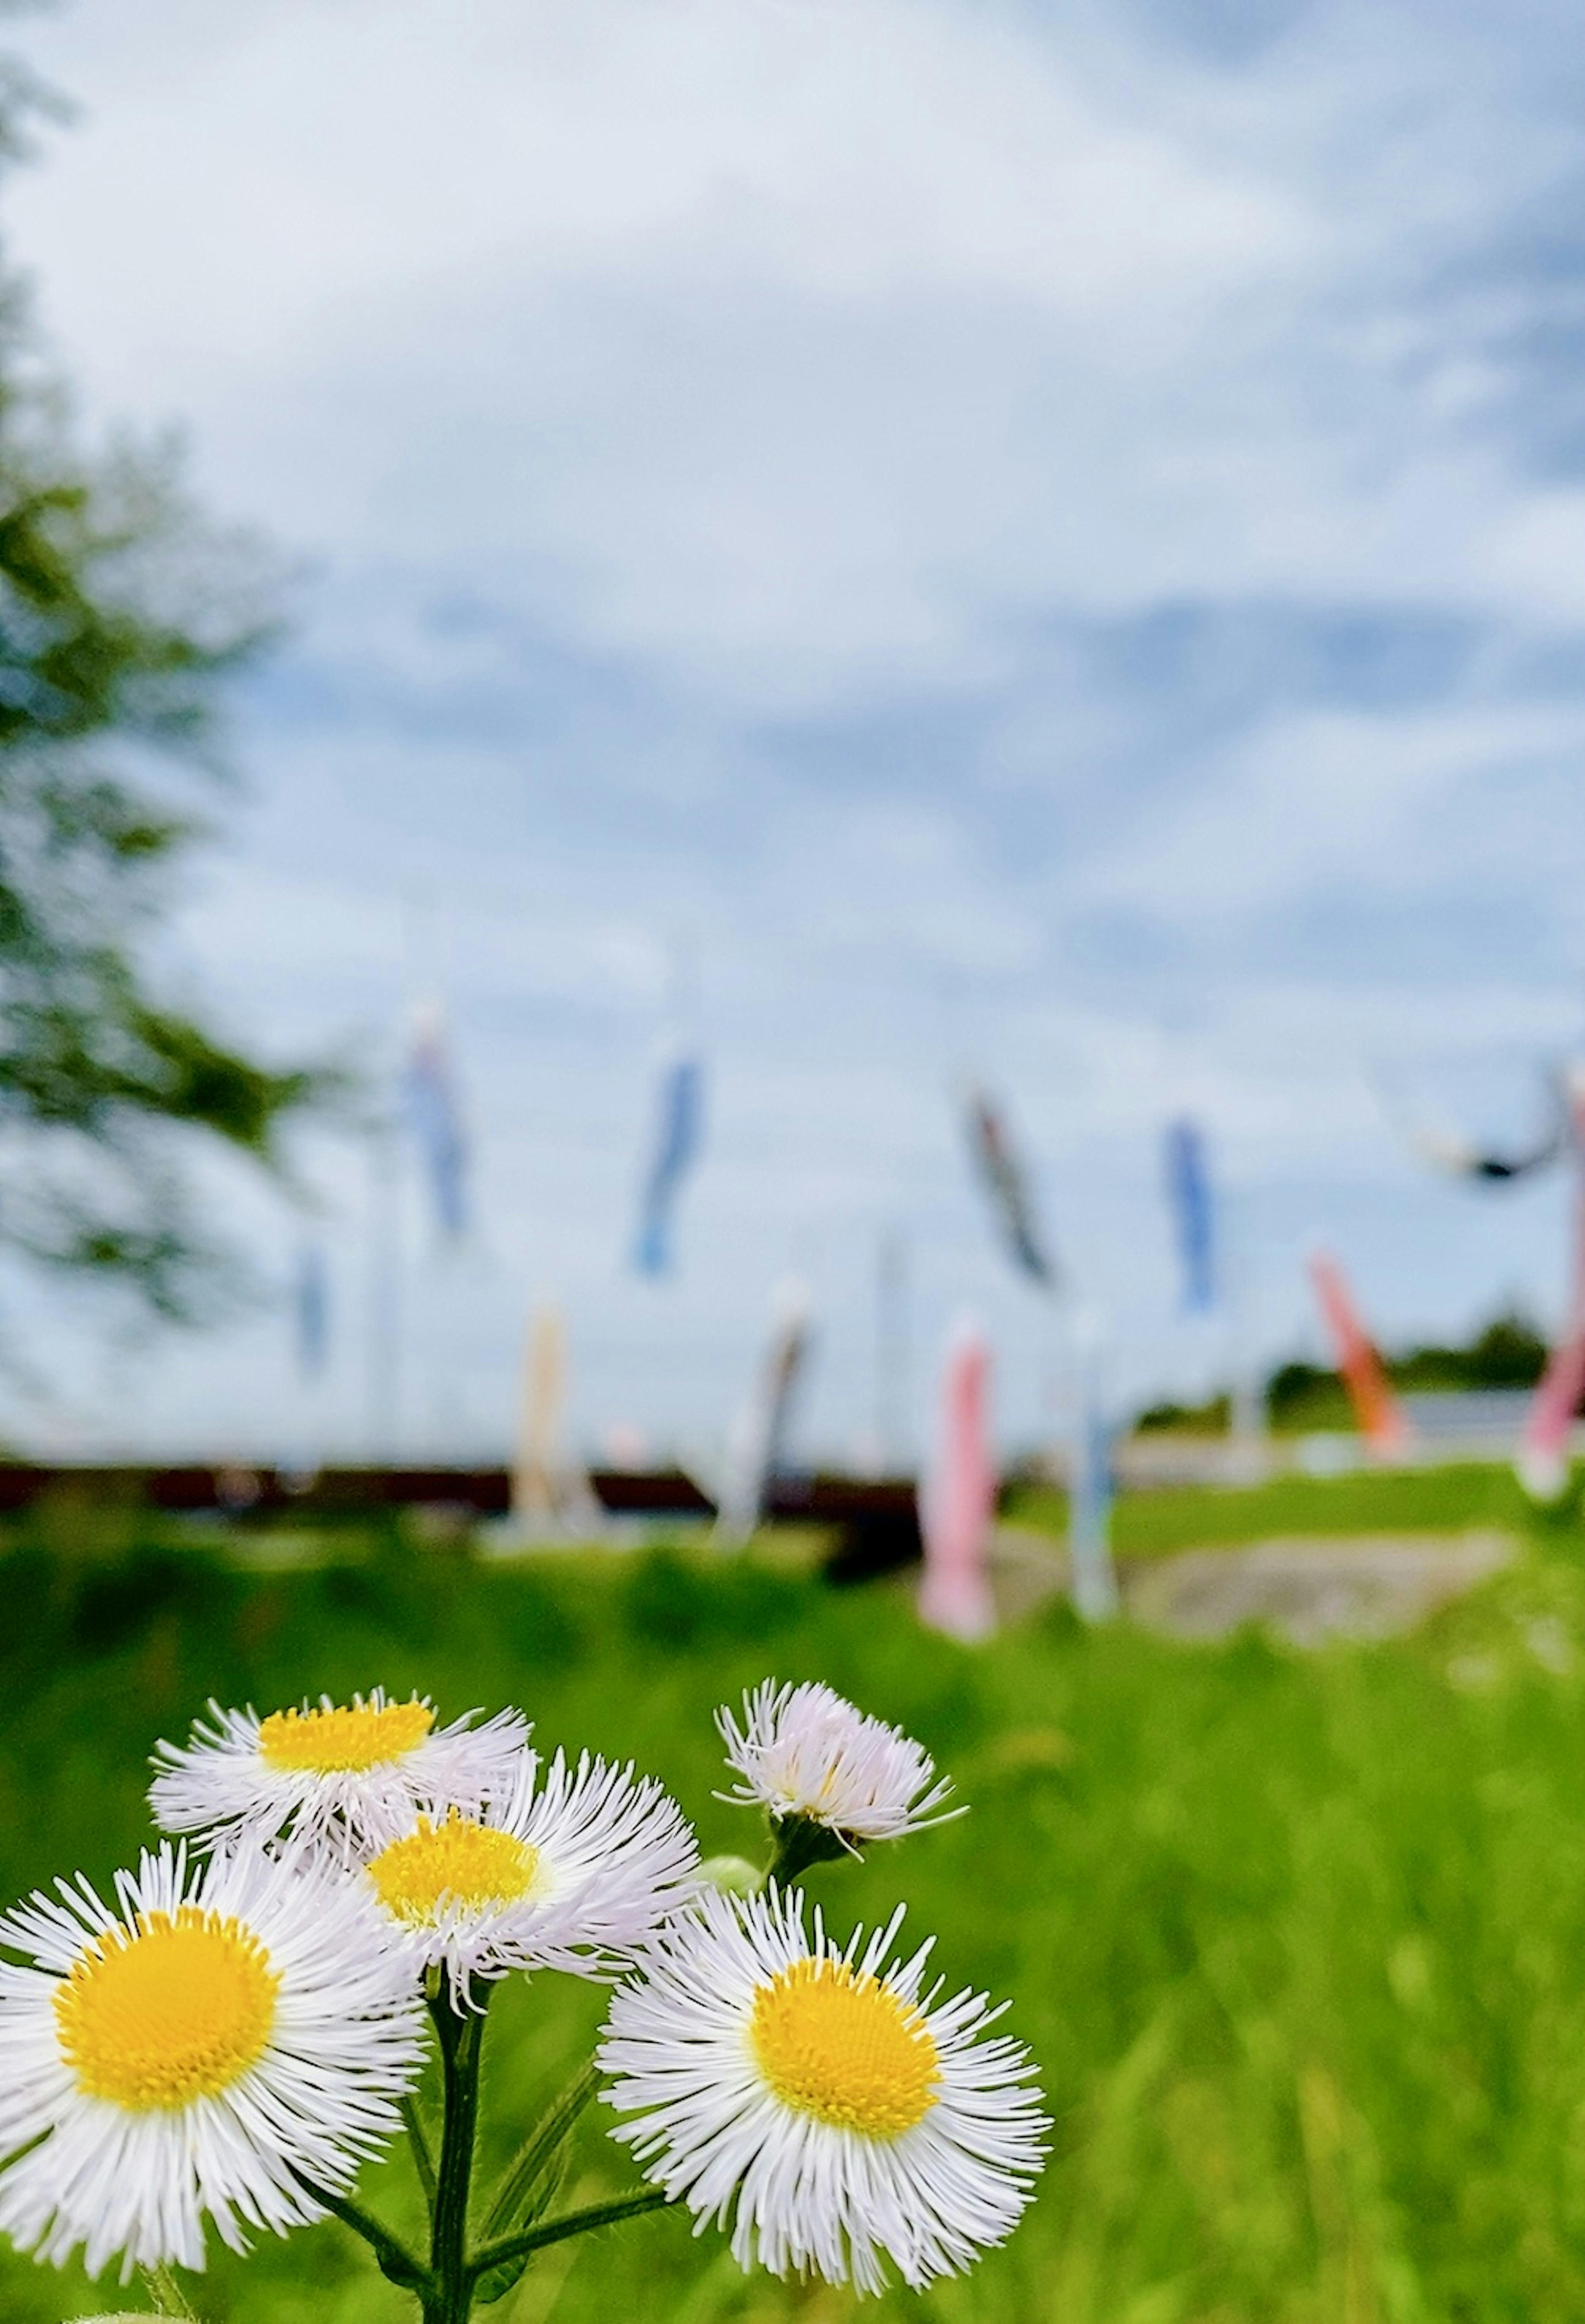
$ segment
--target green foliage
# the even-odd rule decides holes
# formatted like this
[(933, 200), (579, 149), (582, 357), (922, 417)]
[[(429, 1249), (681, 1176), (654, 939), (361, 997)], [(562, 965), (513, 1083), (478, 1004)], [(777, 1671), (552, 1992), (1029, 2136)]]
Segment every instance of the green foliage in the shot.
[[(1036, 2050), (1057, 2128), (1038, 2201), (1006, 2251), (921, 2298), (894, 2292), (862, 2312), (971, 2324), (1524, 2324), (1585, 2311), (1585, 1591), (1578, 1513), (1535, 1538), (1525, 1562), (1411, 1641), (1301, 1656), (1252, 1637), (1184, 1650), (1121, 1626), (1088, 1633), (1063, 1610), (972, 1653), (917, 1629), (903, 1585), (849, 1592), (675, 1548), (633, 1561), (594, 1553), (500, 1567), (424, 1558), (391, 1533), (345, 1536), (334, 1566), (255, 1573), (128, 1509), (69, 1560), (62, 1511), (30, 1524), (0, 1563), (17, 1616), (0, 1638), (0, 1895), (79, 1868), (102, 1883), (145, 1836), (142, 1762), (157, 1734), (179, 1735), (208, 1694), (267, 1705), (377, 1682), (433, 1690), (445, 1710), (521, 1702), (543, 1747), (587, 1745), (654, 1770), (697, 1817), (705, 1852), (742, 1848), (753, 1820), (711, 1796), (723, 1783), (712, 1711), (760, 1676), (820, 1677), (923, 1737), (972, 1806), (968, 1818), (808, 1878), (840, 1928), (910, 1900), (909, 1927), (938, 1932), (941, 1974), (1012, 1998), (1009, 2024)], [(666, 2214), (539, 2256), (491, 2311), (506, 2324), (595, 2323), (614, 2311), (705, 2324), (774, 2324), (852, 2313), (847, 2295), (742, 2276), (717, 2240)], [(403, 2324), (410, 2306), (331, 2223), (235, 2261), (221, 2252), (190, 2290), (214, 2324)], [(603, 2008), (596, 1987), (548, 1976), (493, 2006), (484, 2184), (493, 2184), (576, 2068)], [(1489, 1519), (1498, 1508), (1496, 1471), (1293, 1482), (1304, 1505), (1220, 1493), (1132, 1498), (1188, 1539), (1280, 1513), (1273, 1526)], [(11, 2324), (53, 2324), (115, 2304), (79, 2279), (1, 2255), (0, 2309)], [(556, 2212), (605, 2202), (634, 2183), (594, 2104), (573, 2127)], [(359, 2192), (406, 2235), (404, 2171), (379, 2168)], [(531, 2153), (506, 2180), (507, 2214), (534, 2212), (542, 2184)]]
[[(1548, 1354), (1545, 1342), (1525, 1317), (1507, 1312), (1491, 1320), (1463, 1346), (1423, 1345), (1387, 1357), (1384, 1364), (1392, 1385), (1406, 1392), (1449, 1393), (1529, 1388), (1540, 1379)], [(1287, 1430), (1352, 1426), (1352, 1414), (1337, 1373), (1296, 1360), (1277, 1368), (1267, 1385), (1267, 1409), (1273, 1427)]]
[[(272, 1161), (280, 1120), (328, 1085), (322, 1074), (265, 1067), (154, 990), (146, 956), (174, 866), (200, 833), (182, 794), (182, 777), (216, 772), (217, 713), (221, 686), (267, 635), (265, 568), (256, 549), (215, 532), (182, 493), (170, 448), (88, 456), (74, 445), (60, 396), (40, 383), (17, 288), (0, 275), (0, 1240), (14, 1258), (125, 1283), (167, 1315), (190, 1313), (213, 1272), (179, 1157), (195, 1139)], [(0, 66), (0, 161), (15, 156), (40, 97), (14, 66)]]
[[(1530, 1388), (1540, 1379), (1548, 1354), (1546, 1342), (1528, 1319), (1513, 1310), (1492, 1318), (1462, 1346), (1424, 1344), (1385, 1357), (1385, 1370), (1395, 1387), (1410, 1393), (1447, 1393)], [(1340, 1376), (1332, 1370), (1295, 1359), (1275, 1369), (1265, 1385), (1265, 1407), (1270, 1426), (1282, 1433), (1353, 1428), (1352, 1410)], [(1198, 1405), (1161, 1403), (1144, 1409), (1133, 1424), (1138, 1432), (1224, 1434), (1230, 1425), (1231, 1398), (1222, 1392)]]
[[(595, 2096), (599, 2078), (591, 2060), (548, 2109), (502, 2176), (484, 2226), (489, 2240), (532, 2228), (546, 2216), (565, 2181), (570, 2141), (579, 2120)], [(528, 2263), (525, 2253), (481, 2275), (476, 2296), (481, 2304), (490, 2305), (506, 2294), (520, 2279)]]
[(1388, 1368), (1394, 1383), (1404, 1389), (1427, 1391), (1526, 1388), (1539, 1381), (1548, 1356), (1546, 1342), (1526, 1317), (1510, 1311), (1493, 1319), (1464, 1347), (1425, 1346), (1413, 1349), (1393, 1360)]
[(1339, 1374), (1328, 1369), (1296, 1360), (1277, 1367), (1267, 1383), (1266, 1411), (1269, 1426), (1279, 1432), (1353, 1428), (1353, 1412)]
[(676, 1547), (661, 1545), (635, 1563), (623, 1595), (623, 1611), (629, 1634), (639, 1644), (697, 1647), (715, 1643), (772, 1636), (803, 1599), (805, 1585), (796, 1578), (741, 1560), (707, 1566)]
[[(1247, 1543), (1276, 1536), (1455, 1530), (1469, 1526), (1551, 1528), (1562, 1526), (1570, 1539), (1579, 1520), (1578, 1501), (1567, 1497), (1557, 1512), (1535, 1511), (1507, 1464), (1467, 1463), (1432, 1468), (1360, 1471), (1326, 1480), (1286, 1473), (1251, 1486), (1172, 1488), (1122, 1494), (1114, 1509), (1111, 1543), (1123, 1560), (1166, 1555), (1183, 1549)], [(1005, 1514), (1013, 1521), (1065, 1537), (1068, 1521), (1065, 1496), (1050, 1486), (1020, 1486), (1008, 1496)]]
[(1156, 1404), (1138, 1413), (1133, 1425), (1137, 1433), (1144, 1434), (1165, 1432), (1206, 1435), (1226, 1435), (1231, 1425), (1232, 1398), (1224, 1391), (1198, 1405), (1184, 1405), (1171, 1401)]

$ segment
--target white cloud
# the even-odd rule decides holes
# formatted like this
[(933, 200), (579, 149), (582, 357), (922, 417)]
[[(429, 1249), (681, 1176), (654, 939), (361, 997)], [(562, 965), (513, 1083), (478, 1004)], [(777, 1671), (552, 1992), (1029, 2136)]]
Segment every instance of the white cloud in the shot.
[[(195, 42), (187, 9), (152, 0), (124, 47), (102, 3), (63, 29), (62, 72), (103, 77), (114, 91), (84, 138), (91, 174), (116, 180), (126, 198), (99, 223), (97, 294), (149, 343), (189, 336), (217, 367), (255, 363), (287, 337), (341, 337), (347, 316), (513, 265), (528, 279), (631, 272), (681, 250), (826, 295), (853, 297), (954, 283), (1020, 294), (1090, 324), (1120, 323), (1137, 346), (1141, 297), (1171, 310), (1213, 281), (1291, 263), (1315, 226), (1282, 190), (1098, 102), (1039, 35), (926, 0), (856, 0), (839, 7), (795, 7), (752, 0), (481, 0), (463, 24), (438, 0), (257, 8), (229, 15), (229, 39)], [(92, 198), (80, 167), (76, 187), (33, 198), (37, 220), (71, 218)]]
[(1097, 898), (1146, 906), (1166, 921), (1227, 923), (1230, 917), (1270, 913), (1324, 886), (1345, 884), (1350, 895), (1417, 895), (1454, 872), (1475, 872), (1488, 855), (1488, 822), (1500, 811), (1501, 790), (1489, 781), (1479, 788), (1472, 813), (1447, 821), (1472, 779), (1575, 762), (1585, 740), (1585, 705), (1483, 706), (1465, 701), (1428, 713), (1377, 715), (1322, 709), (1276, 715), (1239, 738), (1221, 763), (1201, 764), (1195, 781), (1137, 820), (1108, 862), (1094, 867), (1085, 886)]
[[(191, 415), (207, 471), (231, 499), (265, 504), (293, 536), (353, 560), (397, 555), (478, 574), (538, 619), (607, 650), (640, 653), (744, 699), (789, 704), (879, 683), (961, 686), (993, 670), (1000, 620), (1047, 599), (1113, 607), (1173, 590), (1439, 588), (1486, 596), (1489, 535), (1548, 526), (1453, 445), (1404, 448), (1384, 478), (1359, 402), (1402, 401), (1375, 366), (1338, 410), (1305, 410), (1317, 348), (1302, 318), (1359, 270), (1359, 214), (1310, 148), (1274, 152), (1243, 113), (1161, 102), (1164, 74), (1139, 57), (1132, 88), (1027, 23), (926, 0), (797, 7), (754, 0), (487, 0), (458, 24), (438, 0), (255, 8), (197, 39), (184, 0), (146, 0), (134, 44), (102, 0), (61, 27), (60, 71), (87, 86), (90, 124), (13, 196), (20, 246), (47, 274), (51, 314), (103, 408)], [(1506, 550), (1507, 588), (1558, 594), (1563, 560), (1544, 544)], [(1279, 75), (1264, 92), (1280, 112), (1296, 93)]]

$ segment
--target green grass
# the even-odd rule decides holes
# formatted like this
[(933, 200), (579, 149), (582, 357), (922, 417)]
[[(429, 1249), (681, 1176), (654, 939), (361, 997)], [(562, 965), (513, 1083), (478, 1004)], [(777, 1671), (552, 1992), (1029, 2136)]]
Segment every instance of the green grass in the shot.
[[(1233, 1545), (1275, 1536), (1455, 1529), (1473, 1526), (1499, 1526), (1524, 1532), (1535, 1521), (1508, 1464), (1468, 1463), (1433, 1468), (1359, 1471), (1324, 1480), (1286, 1473), (1253, 1486), (1166, 1488), (1121, 1495), (1114, 1512), (1113, 1544), (1120, 1558), (1156, 1556), (1192, 1547)], [(1066, 1526), (1065, 1499), (1054, 1488), (1034, 1487), (1016, 1489), (1005, 1509), (1008, 1519), (1063, 1534)], [(1571, 1523), (1576, 1507), (1571, 1501), (1560, 1517)]]
[[(1528, 2324), (1585, 2314), (1585, 1582), (1573, 1520), (1535, 1536), (1527, 1560), (1410, 1642), (1301, 1657), (1245, 1636), (1221, 1648), (1178, 1649), (1123, 1627), (1085, 1634), (1061, 1609), (974, 1653), (920, 1632), (900, 1586), (841, 1595), (760, 1561), (719, 1567), (672, 1551), (491, 1568), (349, 1532), (336, 1564), (251, 1573), (130, 1517), (43, 1512), (0, 1560), (11, 1614), (0, 1638), (0, 1892), (82, 1868), (102, 1881), (143, 1839), (143, 1766), (156, 1735), (180, 1733), (208, 1695), (264, 1705), (379, 1683), (434, 1692), (446, 1710), (521, 1702), (541, 1740), (632, 1756), (676, 1788), (710, 1849), (742, 1849), (753, 1826), (710, 1794), (722, 1778), (712, 1709), (761, 1674), (821, 1677), (924, 1738), (973, 1806), (963, 1821), (811, 1878), (839, 1925), (908, 1899), (947, 1978), (1013, 1997), (1008, 2024), (1035, 2050), (1057, 2127), (1040, 2196), (1011, 2244), (965, 2280), (870, 2305), (953, 2324)], [(848, 2294), (741, 2277), (718, 2239), (668, 2215), (557, 2253), (492, 2313), (508, 2324), (597, 2324), (637, 2316), (674, 2324), (763, 2324), (848, 2315)], [(412, 2310), (330, 2224), (216, 2265), (194, 2288), (207, 2324), (396, 2324)], [(581, 1981), (548, 1977), (503, 1995), (492, 2021), (491, 2138), (503, 2149), (593, 2034), (601, 1997)], [(1499, 1511), (1479, 1476), (1305, 1481), (1302, 1495), (1378, 1496), (1371, 1525), (1488, 1521)], [(1158, 1496), (1153, 1539), (1226, 1537), (1318, 1526), (1276, 1485), (1254, 1495)], [(122, 2304), (104, 2287), (0, 2255), (0, 2314), (7, 2324), (51, 2324)], [(587, 2198), (630, 2181), (629, 2166), (592, 2122), (575, 2173)], [(370, 2173), (367, 2199), (402, 2216), (401, 2173)]]

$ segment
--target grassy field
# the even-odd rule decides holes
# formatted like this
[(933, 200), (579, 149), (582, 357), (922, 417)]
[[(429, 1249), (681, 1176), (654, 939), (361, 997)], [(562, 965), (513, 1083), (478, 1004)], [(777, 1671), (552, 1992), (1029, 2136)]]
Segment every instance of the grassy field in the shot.
[[(445, 1710), (521, 1702), (540, 1740), (631, 1755), (676, 1789), (709, 1849), (742, 1848), (752, 1826), (721, 1802), (713, 1707), (763, 1674), (822, 1677), (925, 1738), (973, 1807), (971, 1816), (847, 1870), (812, 1876), (839, 1925), (908, 1900), (948, 1978), (1015, 1997), (1009, 2024), (1034, 2048), (1058, 2127), (1039, 2199), (1011, 2245), (964, 2281), (871, 2304), (871, 2312), (998, 2324), (1517, 2324), (1585, 2315), (1585, 1554), (1575, 1513), (1533, 1536), (1525, 1560), (1412, 1641), (1299, 1657), (1247, 1636), (1219, 1648), (1180, 1649), (1123, 1627), (1085, 1634), (1062, 1609), (972, 1653), (919, 1632), (900, 1585), (841, 1595), (759, 1558), (720, 1568), (677, 1550), (489, 1567), (353, 1532), (318, 1569), (256, 1572), (122, 1515), (56, 1506), (0, 1554), (11, 1615), (0, 1637), (0, 1889), (7, 1897), (61, 1869), (106, 1877), (143, 1837), (143, 1763), (156, 1735), (180, 1733), (206, 1697), (273, 1704), (379, 1683), (434, 1692)], [(741, 2276), (718, 2241), (667, 2215), (556, 2253), (493, 2313), (509, 2324), (606, 2324), (612, 2314), (689, 2324), (845, 2317), (849, 2295)], [(1441, 1480), (1348, 1480), (1125, 1503), (1120, 1530), (1136, 1550), (1287, 1530), (1492, 1521), (1506, 1489), (1479, 1472)], [(193, 2290), (207, 2324), (397, 2324), (411, 2309), (331, 2224), (215, 2267)], [(601, 1997), (581, 1981), (548, 1977), (505, 1995), (492, 2026), (491, 2135), (504, 2148), (591, 2036)], [(118, 2303), (93, 2286), (0, 2254), (0, 2314), (7, 2324), (53, 2324)], [(577, 2159), (585, 2196), (630, 2182), (629, 2165), (592, 2123)], [(368, 2199), (401, 2212), (399, 2173), (369, 2176)]]
[[(1423, 1469), (1365, 1470), (1322, 1480), (1300, 1474), (1281, 1474), (1254, 1487), (1169, 1488), (1124, 1495), (1116, 1506), (1113, 1546), (1122, 1559), (1160, 1556), (1188, 1548), (1240, 1544), (1274, 1536), (1449, 1529), (1493, 1525), (1525, 1531), (1534, 1520), (1509, 1466), (1470, 1463)], [(1019, 1489), (1009, 1500), (1008, 1518), (1060, 1533), (1065, 1528), (1065, 1504), (1060, 1491), (1037, 1487)]]

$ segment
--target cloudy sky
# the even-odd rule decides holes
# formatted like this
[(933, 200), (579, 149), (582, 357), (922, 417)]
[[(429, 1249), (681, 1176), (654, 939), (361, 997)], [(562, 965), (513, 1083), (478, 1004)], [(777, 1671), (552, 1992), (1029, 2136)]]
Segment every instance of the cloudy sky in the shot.
[[(887, 1418), (920, 1424), (951, 1318), (971, 1307), (993, 1333), (1009, 1440), (1044, 1429), (1064, 1329), (1000, 1261), (965, 1166), (954, 1091), (972, 1073), (1004, 1094), (1078, 1305), (1104, 1336), (1118, 1396), (1203, 1385), (1232, 1339), (1286, 1353), (1312, 1335), (1300, 1259), (1309, 1239), (1335, 1246), (1385, 1338), (1460, 1330), (1511, 1295), (1555, 1314), (1567, 1240), (1563, 1184), (1486, 1197), (1427, 1177), (1379, 1096), (1509, 1139), (1534, 1127), (1545, 1066), (1585, 1040), (1585, 406), (1579, 23), (1562, 1), (1015, 0), (76, 0), (23, 40), (80, 111), (5, 197), (9, 239), (88, 426), (182, 424), (209, 503), (266, 530), (297, 570), (290, 639), (235, 705), (246, 799), (189, 890), (168, 973), (263, 1044), (341, 1047), (389, 1074), (416, 996), (444, 995), (474, 1142), (477, 1230), (460, 1253), (437, 1254), (415, 1183), (404, 1189), (396, 1342), (369, 1295), (385, 1248), (362, 1153), (321, 1139), (303, 1153), (332, 1258), (332, 1363), (310, 1397), (281, 1305), (204, 1342), (111, 1342), (88, 1312), (51, 1341), (54, 1400), (14, 1423), (55, 1443), (355, 1450), (390, 1395), (373, 1342), (398, 1349), (401, 1445), (480, 1452), (508, 1441), (525, 1312), (554, 1296), (569, 1315), (579, 1436), (622, 1428), (707, 1456), (744, 1381), (777, 1282), (800, 1276), (820, 1319), (805, 1449), (849, 1452), (876, 1425), (877, 1252), (903, 1253), (910, 1375)], [(708, 1147), (682, 1206), (680, 1272), (659, 1287), (623, 1270), (659, 1057), (680, 1034), (709, 1060)], [(1180, 1319), (1159, 1177), (1162, 1122), (1186, 1105), (1206, 1124), (1240, 1288), (1236, 1327)], [(289, 1277), (300, 1228), (253, 1194), (233, 1202), (266, 1277)]]

